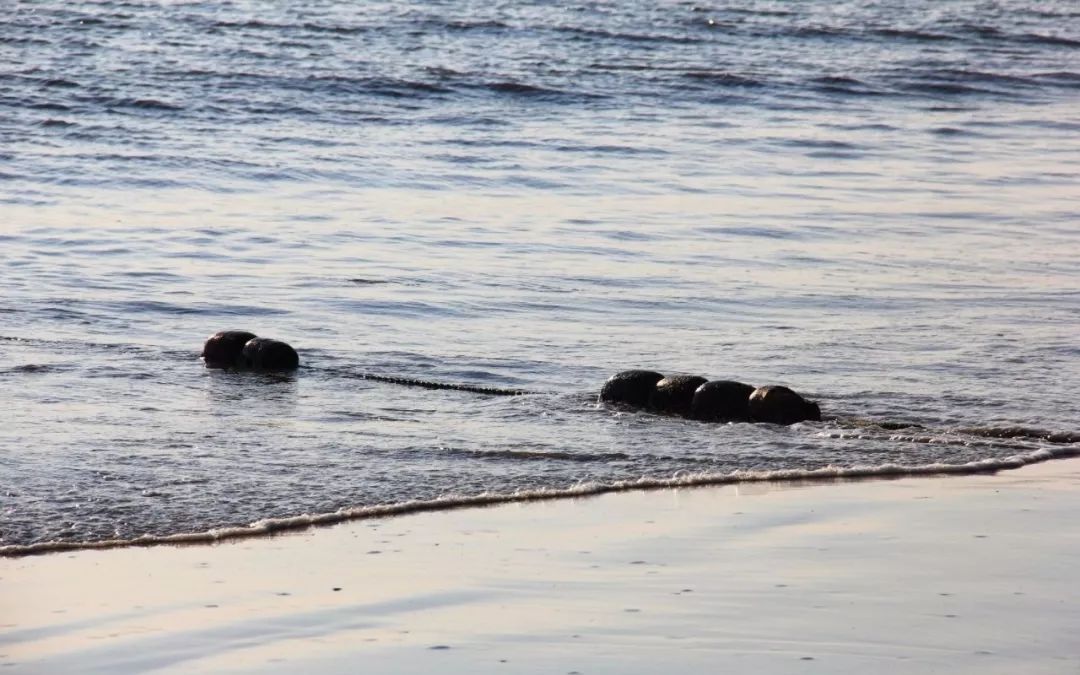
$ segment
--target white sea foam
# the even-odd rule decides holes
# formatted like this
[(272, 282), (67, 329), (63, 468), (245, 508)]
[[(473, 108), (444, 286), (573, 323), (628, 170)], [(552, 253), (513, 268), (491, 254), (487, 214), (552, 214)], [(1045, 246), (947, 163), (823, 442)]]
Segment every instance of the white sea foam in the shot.
[(1080, 447), (1065, 446), (1043, 449), (998, 459), (986, 459), (959, 464), (935, 463), (911, 466), (891, 463), (873, 466), (825, 467), (810, 470), (738, 471), (723, 474), (709, 473), (684, 473), (668, 478), (646, 478), (608, 483), (583, 483), (570, 488), (526, 490), (503, 494), (487, 493), (471, 496), (449, 496), (428, 500), (342, 509), (332, 512), (262, 519), (245, 526), (217, 528), (206, 531), (165, 535), (148, 535), (127, 539), (114, 539), (83, 542), (55, 541), (0, 547), (0, 557), (24, 556), (65, 551), (166, 545), (208, 544), (234, 539), (264, 536), (280, 532), (336, 524), (349, 521), (472, 507), (582, 497), (622, 491), (662, 489), (759, 482), (819, 481), (947, 475), (967, 475), (1013, 469), (1054, 459), (1080, 456)]

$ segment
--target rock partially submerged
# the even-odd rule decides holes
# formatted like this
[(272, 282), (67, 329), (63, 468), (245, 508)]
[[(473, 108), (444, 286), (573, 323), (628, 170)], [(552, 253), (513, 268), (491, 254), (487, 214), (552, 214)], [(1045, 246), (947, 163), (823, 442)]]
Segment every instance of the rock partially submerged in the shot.
[(275, 372), (295, 370), (299, 364), (298, 354), (291, 346), (284, 342), (267, 338), (261, 338), (247, 331), (235, 330), (217, 332), (206, 340), (201, 356), (207, 368)]
[(775, 385), (755, 388), (751, 385), (731, 380), (708, 381), (704, 377), (688, 375), (664, 376), (656, 371), (636, 369), (618, 372), (606, 381), (600, 393), (600, 401), (646, 409), (661, 413), (683, 416), (703, 421), (722, 422), (748, 421), (787, 425), (803, 421), (821, 421), (821, 412), (817, 404), (809, 401), (787, 387)]
[(784, 386), (766, 386), (757, 388), (749, 397), (748, 403), (751, 420), (758, 422), (765, 422), (785, 425), (803, 421), (820, 421), (821, 415), (819, 406), (815, 403), (807, 401), (799, 394)]
[(691, 418), (704, 421), (748, 421), (750, 417), (748, 402), (751, 394), (755, 389), (752, 385), (730, 380), (707, 381), (695, 390), (691, 410)]
[(649, 407), (655, 411), (683, 416), (689, 416), (692, 404), (696, 390), (707, 382), (706, 378), (698, 376), (684, 375), (675, 375), (666, 377), (656, 383), (649, 400)]
[(647, 406), (657, 383), (665, 377), (661, 373), (647, 370), (628, 370), (617, 373), (609, 378), (604, 384), (600, 394), (600, 400), (608, 402), (625, 404), (640, 407)]
[(299, 363), (299, 358), (297, 353), (291, 346), (284, 342), (268, 338), (257, 337), (250, 340), (244, 345), (242, 354), (247, 367), (254, 370), (267, 371), (285, 371), (297, 369)]
[(255, 334), (246, 331), (236, 330), (228, 330), (215, 333), (206, 340), (201, 356), (207, 368), (234, 369), (243, 367), (243, 350), (246, 343), (251, 340), (256, 338)]

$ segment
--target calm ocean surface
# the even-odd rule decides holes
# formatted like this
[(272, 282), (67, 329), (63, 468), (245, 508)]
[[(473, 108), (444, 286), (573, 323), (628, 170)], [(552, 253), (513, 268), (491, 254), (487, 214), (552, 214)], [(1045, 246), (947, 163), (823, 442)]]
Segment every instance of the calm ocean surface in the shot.
[[(949, 465), (985, 468), (1080, 451), (1079, 445), (982, 437), (967, 430), (1011, 425), (1076, 433), (1080, 426), (1080, 8), (1073, 0), (777, 2), (433, 2), (12, 0), (0, 24), (0, 547), (8, 554), (38, 546), (260, 527), (413, 502), (653, 483), (787, 475)], [(633, 366), (792, 387), (816, 399), (835, 421), (792, 426), (706, 424), (599, 407), (594, 396), (607, 375)], [(196, 357), (207, 334), (230, 327), (284, 339), (298, 348), (305, 366), (292, 378), (206, 371)], [(509, 399), (403, 387), (348, 377), (358, 371), (539, 392)], [(916, 422), (923, 430), (892, 431), (854, 425), (850, 418)]]

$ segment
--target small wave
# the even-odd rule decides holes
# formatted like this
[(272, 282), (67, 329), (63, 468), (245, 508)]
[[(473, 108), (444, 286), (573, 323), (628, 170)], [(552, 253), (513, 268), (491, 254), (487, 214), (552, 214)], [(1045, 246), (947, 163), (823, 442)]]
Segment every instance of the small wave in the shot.
[(73, 109), (69, 106), (57, 103), (49, 102), (44, 103), (37, 103), (29, 104), (27, 107), (37, 110), (66, 111)]
[(41, 81), (42, 86), (57, 88), (77, 88), (81, 86), (79, 83), (69, 80), (61, 78), (50, 78)]
[(966, 69), (946, 69), (935, 72), (937, 76), (960, 82), (973, 82), (1014, 85), (1031, 85), (1036, 84), (1029, 78), (1001, 73)]
[(1019, 443), (1011, 444), (989, 441), (974, 440), (965, 436), (990, 439), (1025, 441), (1039, 441), (1056, 444), (1080, 444), (1080, 432), (1058, 431), (1022, 426), (948, 428), (933, 431), (919, 424), (904, 422), (893, 422), (848, 418), (836, 418), (839, 431), (825, 431), (827, 435), (836, 438), (875, 438), (874, 431), (897, 432), (909, 432), (905, 434), (893, 434), (888, 437), (894, 441), (949, 445), (985, 445), (989, 447), (998, 447), (1020, 449), (1030, 448), (1030, 444), (1024, 445)]
[(822, 76), (813, 79), (812, 81), (819, 84), (832, 85), (843, 85), (848, 86), (864, 84), (859, 80), (855, 78), (847, 76)]
[(449, 89), (438, 85), (420, 81), (378, 77), (356, 78), (340, 76), (313, 76), (300, 80), (284, 80), (283, 85), (300, 85), (296, 88), (309, 91), (313, 84), (319, 92), (327, 91), (354, 94), (367, 94), (397, 97), (403, 97), (418, 94), (436, 94), (449, 93)]
[(451, 30), (464, 31), (471, 30), (504, 29), (511, 28), (508, 24), (495, 20), (452, 20), (442, 24), (443, 27)]
[(25, 365), (14, 366), (0, 371), (0, 374), (40, 374), (52, 372), (60, 369), (55, 366), (46, 364), (23, 364)]
[(1060, 86), (1075, 87), (1080, 87), (1080, 73), (1068, 71), (1058, 71), (1054, 72), (1035, 73), (1031, 77), (1041, 82), (1046, 82)]
[(46, 46), (51, 45), (50, 41), (45, 39), (20, 36), (0, 36), (0, 44), (7, 45), (36, 45)]
[(956, 431), (960, 433), (993, 438), (1012, 439), (1027, 439), (1040, 440), (1052, 443), (1063, 444), (1071, 444), (1080, 443), (1080, 433), (1074, 432), (1058, 432), (1035, 428), (1016, 426), (1009, 426), (1005, 427), (994, 427), (964, 428)]
[(539, 461), (556, 460), (582, 463), (620, 461), (635, 459), (635, 456), (620, 452), (594, 453), (583, 452), (579, 453), (564, 451), (518, 450), (476, 450), (452, 448), (440, 448), (438, 453), (444, 455), (466, 457), (472, 459), (526, 461), (534, 460)]
[(943, 81), (926, 81), (924, 82), (906, 82), (900, 84), (900, 88), (908, 92), (939, 96), (954, 96), (1000, 94), (1005, 92), (960, 83)]
[(654, 148), (635, 147), (627, 145), (571, 145), (565, 144), (563, 145), (553, 146), (551, 149), (558, 152), (577, 152), (593, 154), (611, 154), (628, 156), (633, 155), (658, 156), (664, 156), (668, 154), (665, 150)]
[(509, 493), (487, 493), (471, 496), (450, 496), (429, 500), (419, 500), (383, 505), (340, 509), (332, 512), (262, 519), (245, 526), (225, 527), (198, 532), (79, 542), (53, 541), (32, 544), (0, 546), (0, 557), (16, 557), (68, 551), (165, 545), (206, 544), (337, 524), (351, 521), (447, 510), (585, 497), (617, 492), (711, 486), (740, 483), (821, 481), (991, 473), (1055, 459), (1080, 456), (1079, 447), (1055, 447), (999, 459), (984, 459), (961, 464), (934, 463), (919, 465), (885, 464), (881, 465), (842, 467), (829, 466), (811, 470), (795, 469), (768, 471), (736, 471), (722, 474), (687, 473), (666, 478), (646, 478), (605, 483), (584, 483), (570, 488), (526, 490)]
[(982, 447), (996, 449), (1019, 450), (1029, 450), (1033, 447), (1029, 444), (1017, 443), (1008, 443), (992, 440), (975, 440), (941, 435), (921, 434), (907, 434), (895, 433), (883, 435), (854, 430), (824, 431), (822, 435), (832, 439), (855, 440), (878, 440), (885, 438), (894, 443), (903, 443), (938, 446)]
[(907, 29), (898, 29), (884, 28), (870, 31), (872, 35), (887, 38), (893, 38), (924, 42), (954, 41), (960, 39), (955, 36), (941, 33), (932, 33), (923, 31)]
[[(172, 71), (171, 75), (178, 78), (197, 81), (208, 79), (218, 82), (223, 90), (245, 90), (255, 88), (261, 90), (280, 89), (308, 94), (356, 96), (370, 95), (400, 98), (424, 94), (436, 94), (449, 93), (449, 89), (436, 84), (419, 80), (382, 77), (353, 76), (333, 74), (310, 75), (274, 74), (240, 71), (224, 71), (208, 69), (191, 68)], [(271, 105), (261, 100), (254, 100), (243, 108), (246, 113), (260, 115), (289, 116), (293, 115), (312, 116), (320, 114), (321, 108), (316, 105), (301, 105), (276, 101)], [(220, 112), (229, 112), (224, 108), (212, 108)]]
[(653, 462), (678, 462), (682, 464), (716, 465), (717, 457), (647, 453), (631, 454), (617, 451), (605, 452), (575, 452), (551, 450), (480, 450), (442, 447), (437, 450), (439, 455), (491, 461), (564, 461), (573, 463), (638, 462), (646, 461)]
[(183, 110), (182, 106), (155, 99), (121, 99), (109, 102), (109, 107), (116, 108), (126, 108), (142, 110), (167, 111), (178, 111)]
[(977, 136), (980, 135), (972, 131), (954, 127), (938, 127), (931, 130), (934, 135), (943, 136)]
[(815, 78), (810, 81), (816, 89), (825, 93), (853, 96), (882, 96), (887, 94), (888, 92), (875, 88), (862, 81), (855, 78), (844, 76), (824, 76)]
[(637, 33), (618, 32), (595, 28), (590, 28), (579, 26), (564, 25), (555, 27), (555, 31), (581, 38), (633, 42), (654, 42), (678, 44), (695, 44), (703, 42), (702, 38), (693, 37), (685, 35), (672, 35)]
[[(776, 8), (752, 8), (726, 7), (716, 11), (731, 15), (742, 16), (789, 17), (797, 15), (796, 11), (787, 10)], [(696, 6), (691, 10), (695, 12), (715, 11), (712, 9), (701, 6)]]
[(547, 88), (518, 82), (508, 81), (501, 81), (486, 84), (485, 88), (493, 92), (526, 96), (544, 96), (563, 95), (569, 93), (561, 90)]
[(294, 24), (281, 24), (252, 19), (253, 20), (241, 21), (219, 20), (210, 25), (213, 28), (218, 28), (230, 30), (241, 29), (266, 30), (279, 30), (291, 28), (295, 28)]
[(323, 33), (337, 35), (355, 35), (370, 32), (374, 28), (367, 26), (339, 25), (327, 25), (315, 23), (305, 23), (300, 26), (302, 30), (315, 33)]
[(797, 37), (820, 38), (851, 37), (854, 36), (850, 31), (844, 28), (824, 25), (815, 25), (811, 26), (802, 26), (796, 27), (787, 34)]
[(1032, 33), (1028, 33), (1021, 36), (1021, 40), (1029, 43), (1053, 46), (1069, 47), (1074, 48), (1080, 47), (1080, 40), (1051, 35), (1045, 35)]
[(748, 237), (774, 239), (799, 239), (804, 236), (793, 229), (745, 226), (733, 226), (729, 227), (707, 227), (701, 228), (701, 232), (709, 234), (714, 234), (727, 235), (739, 237)]
[(155, 271), (131, 270), (120, 272), (117, 275), (125, 277), (139, 279), (168, 280), (182, 280), (187, 277), (169, 272)]
[(105, 304), (114, 308), (119, 312), (127, 314), (158, 313), (173, 315), (204, 314), (211, 313), (217, 309), (209, 309), (159, 301), (145, 300), (122, 301)]
[(974, 37), (996, 39), (1006, 36), (1002, 31), (994, 27), (976, 24), (962, 24), (956, 28), (963, 34), (966, 34)]
[(857, 146), (848, 142), (823, 139), (802, 139), (786, 139), (780, 142), (783, 145), (798, 148), (807, 148), (823, 150), (854, 150), (861, 149)]
[(346, 279), (348, 283), (359, 285), (375, 285), (391, 283), (387, 280), (383, 279), (355, 278)]
[(331, 25), (309, 22), (300, 24), (269, 22), (256, 19), (244, 21), (217, 20), (210, 24), (210, 29), (216, 32), (222, 30), (231, 32), (237, 30), (270, 31), (288, 32), (293, 31), (301, 31), (320, 34), (343, 35), (354, 35), (370, 32), (374, 28), (367, 26), (339, 25)]
[(766, 86), (766, 82), (757, 79), (734, 74), (729, 72), (721, 71), (694, 70), (696, 71), (688, 71), (683, 74), (685, 78), (697, 81), (724, 86), (739, 87), (761, 87)]

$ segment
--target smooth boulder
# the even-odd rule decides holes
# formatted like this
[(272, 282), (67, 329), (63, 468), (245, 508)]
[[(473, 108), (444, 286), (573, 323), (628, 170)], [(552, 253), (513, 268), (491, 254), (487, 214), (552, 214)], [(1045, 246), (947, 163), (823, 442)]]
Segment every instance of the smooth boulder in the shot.
[(661, 374), (653, 371), (636, 369), (619, 372), (609, 378), (603, 386), (600, 395), (600, 400), (615, 403), (622, 403), (639, 407), (646, 407), (657, 383), (665, 377)]
[(753, 421), (786, 425), (804, 421), (820, 421), (821, 417), (820, 408), (816, 403), (810, 402), (789, 388), (782, 386), (764, 386), (756, 389), (752, 392), (748, 400), (748, 405), (750, 417)]
[(649, 399), (649, 407), (656, 411), (673, 414), (689, 416), (695, 391), (708, 381), (704, 377), (687, 375), (676, 375), (666, 377), (657, 382)]
[(241, 368), (245, 366), (243, 355), (244, 346), (249, 341), (256, 338), (255, 334), (246, 331), (234, 330), (227, 330), (213, 334), (206, 341), (201, 356), (207, 368)]
[(696, 420), (717, 422), (722, 421), (745, 421), (750, 420), (749, 399), (755, 388), (751, 385), (735, 381), (721, 380), (706, 382), (697, 388), (693, 396), (690, 416)]
[(297, 352), (288, 344), (274, 339), (257, 337), (250, 340), (244, 345), (242, 354), (247, 368), (262, 371), (287, 371), (296, 369), (299, 365), (299, 358)]

